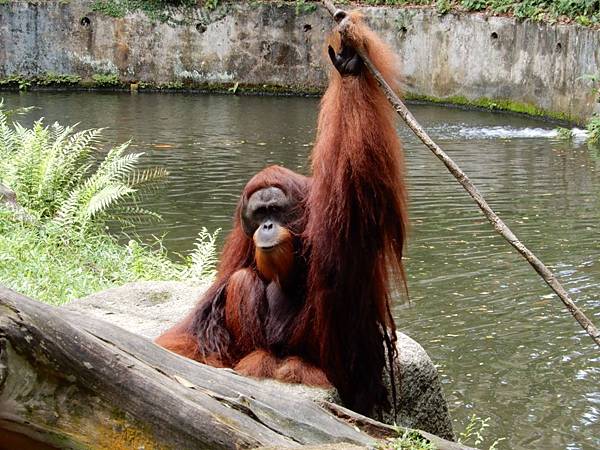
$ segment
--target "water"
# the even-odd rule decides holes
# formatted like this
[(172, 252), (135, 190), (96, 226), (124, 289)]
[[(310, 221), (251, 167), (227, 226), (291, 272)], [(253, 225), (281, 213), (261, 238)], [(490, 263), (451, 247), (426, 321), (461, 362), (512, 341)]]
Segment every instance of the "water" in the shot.
[[(490, 418), (487, 443), (504, 436), (499, 448), (524, 449), (600, 449), (600, 352), (534, 271), (494, 232), (466, 194), (444, 168), (404, 126), (399, 126), (406, 154), (412, 228), (406, 262), (412, 304), (396, 304), (394, 311), (398, 327), (421, 343), (438, 365), (457, 430), (462, 430), (470, 414)], [(132, 138), (132, 149), (147, 152), (147, 165), (164, 165), (172, 173), (164, 189), (148, 201), (148, 205), (165, 217), (161, 224), (138, 228), (144, 237), (166, 234), (165, 243), (172, 252), (188, 252), (200, 227), (230, 229), (231, 218), (239, 193), (248, 178), (268, 164), (280, 164), (306, 174), (307, 157), (313, 139), (318, 100), (302, 98), (160, 95), (32, 93), (23, 95), (3, 94), (9, 107), (35, 105), (39, 108), (20, 120), (25, 124), (41, 116), (67, 124), (81, 121), (81, 127), (106, 127), (106, 142), (113, 145)], [(517, 234), (557, 275), (582, 309), (596, 324), (600, 324), (600, 151), (587, 148), (580, 136), (570, 143), (559, 140), (551, 124), (517, 116), (417, 105), (410, 108), (434, 138), (473, 180), (492, 206)]]

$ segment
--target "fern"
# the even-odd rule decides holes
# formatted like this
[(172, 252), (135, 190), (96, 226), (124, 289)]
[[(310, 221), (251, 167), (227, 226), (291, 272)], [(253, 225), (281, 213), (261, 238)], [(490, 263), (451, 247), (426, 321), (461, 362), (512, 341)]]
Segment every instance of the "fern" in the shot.
[(35, 223), (23, 223), (15, 218), (14, 213), (0, 208), (0, 278), (8, 285), (52, 302), (59, 302), (132, 280), (177, 280), (203, 283), (215, 275), (217, 232), (211, 234), (203, 227), (195, 243), (195, 248), (183, 263), (171, 260), (160, 239), (151, 245), (131, 240), (126, 247), (115, 237), (107, 233), (105, 226), (109, 220), (132, 226), (141, 221), (161, 219), (159, 215), (140, 206), (142, 196), (158, 187), (168, 173), (164, 168), (137, 169), (142, 153), (128, 153), (129, 142), (109, 150), (101, 160), (97, 158), (102, 129), (75, 131), (75, 126), (64, 127), (56, 123), (46, 127), (40, 119), (29, 130), (16, 123), (10, 123), (0, 100), (0, 182), (15, 191), (19, 202), (35, 219)]
[(129, 142), (123, 144), (110, 150), (98, 166), (96, 160), (102, 129), (75, 131), (75, 126), (64, 127), (56, 123), (46, 127), (40, 119), (29, 130), (16, 123), (10, 125), (0, 102), (0, 180), (14, 190), (21, 205), (37, 214), (41, 219), (48, 219), (60, 227), (69, 227), (85, 232), (92, 228), (104, 226), (108, 220), (115, 220), (129, 225), (136, 221), (160, 219), (159, 215), (138, 206), (137, 202), (144, 191), (156, 186), (168, 176), (164, 168), (137, 169), (142, 153), (127, 153)]
[(212, 280), (216, 273), (217, 258), (216, 241), (218, 235), (221, 229), (218, 229), (212, 234), (203, 226), (194, 244), (194, 249), (188, 258), (188, 267), (181, 275), (183, 279), (194, 280)]

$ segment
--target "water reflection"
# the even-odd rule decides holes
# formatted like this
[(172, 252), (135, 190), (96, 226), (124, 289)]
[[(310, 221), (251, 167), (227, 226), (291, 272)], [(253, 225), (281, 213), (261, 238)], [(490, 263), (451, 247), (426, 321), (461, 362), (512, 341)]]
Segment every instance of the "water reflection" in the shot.
[[(591, 449), (600, 447), (600, 359), (597, 349), (535, 273), (495, 233), (456, 182), (403, 125), (398, 128), (405, 143), (412, 229), (406, 261), (412, 305), (397, 304), (395, 314), (399, 327), (423, 344), (439, 367), (458, 430), (471, 413), (490, 418), (491, 438), (508, 437), (498, 448), (533, 449)], [(200, 227), (228, 229), (237, 197), (248, 178), (268, 164), (280, 164), (306, 174), (307, 157), (313, 137), (318, 103), (317, 99), (289, 98), (164, 95), (34, 94), (7, 94), (8, 107), (39, 105), (24, 121), (42, 116), (65, 123), (81, 122), (81, 127), (107, 127), (106, 140), (110, 145), (133, 138), (132, 148), (148, 153), (147, 164), (166, 166), (172, 174), (164, 189), (147, 203), (165, 218), (162, 224), (138, 228), (143, 236), (168, 232), (165, 243), (174, 252), (188, 252)], [(582, 308), (600, 323), (600, 247), (597, 242), (600, 219), (600, 152), (589, 149), (579, 140), (569, 143), (559, 140), (551, 125), (523, 117), (413, 105), (412, 109), (434, 138), (471, 177), (488, 201), (530, 248), (555, 271)]]

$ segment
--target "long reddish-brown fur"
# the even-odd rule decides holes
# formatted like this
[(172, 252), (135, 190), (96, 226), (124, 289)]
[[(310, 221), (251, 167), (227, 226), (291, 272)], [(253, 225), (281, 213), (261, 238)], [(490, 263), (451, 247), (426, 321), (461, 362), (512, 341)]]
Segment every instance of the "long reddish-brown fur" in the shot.
[[(375, 407), (389, 407), (387, 391), (382, 382), (384, 367), (393, 367), (391, 359), (395, 356), (395, 326), (390, 310), (390, 281), (403, 279), (401, 260), (407, 223), (401, 146), (395, 130), (393, 110), (367, 69), (357, 76), (342, 77), (332, 69), (329, 86), (321, 102), (316, 143), (312, 153), (312, 180), (277, 166), (269, 167), (255, 176), (245, 188), (236, 213), (235, 225), (224, 248), (217, 279), (188, 317), (157, 340), (159, 344), (176, 352), (213, 365), (233, 367), (245, 374), (319, 385), (334, 384), (347, 406), (367, 414)], [(253, 192), (265, 186), (276, 186), (295, 197), (302, 211), (301, 218), (289, 228), (295, 241), (293, 264), (286, 258), (286, 265), (292, 264), (282, 292), (292, 297), (297, 311), (292, 321), (277, 331), (285, 337), (286, 345), (275, 355), (265, 350), (269, 324), (265, 320), (265, 291), (272, 288), (258, 272), (253, 242), (244, 233), (239, 221), (240, 209)], [(358, 14), (352, 12), (347, 44), (362, 48), (391, 85), (396, 86), (395, 57), (376, 35), (365, 26)], [(340, 49), (338, 37), (331, 45)]]

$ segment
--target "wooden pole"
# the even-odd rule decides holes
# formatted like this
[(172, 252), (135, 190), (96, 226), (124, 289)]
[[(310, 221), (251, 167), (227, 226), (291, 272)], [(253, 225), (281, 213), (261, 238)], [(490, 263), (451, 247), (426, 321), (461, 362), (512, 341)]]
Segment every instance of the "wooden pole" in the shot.
[[(474, 200), (497, 232), (522, 255), (558, 296), (569, 311), (581, 326), (590, 336), (600, 348), (600, 333), (598, 329), (584, 313), (575, 304), (556, 277), (539, 258), (525, 246), (493, 210), (470, 179), (460, 168), (428, 135), (385, 80), (361, 48), (356, 48), (356, 50), (396, 111), (419, 138), (443, 163), (467, 192)], [(339, 25), (339, 30), (343, 37), (347, 28), (348, 20), (346, 12), (335, 7), (331, 1), (322, 0), (323, 5)]]

